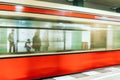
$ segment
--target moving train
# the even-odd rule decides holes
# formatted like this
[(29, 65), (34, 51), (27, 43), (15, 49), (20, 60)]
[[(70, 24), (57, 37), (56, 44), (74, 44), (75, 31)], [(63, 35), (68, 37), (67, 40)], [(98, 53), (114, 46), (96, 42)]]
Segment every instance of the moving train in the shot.
[(119, 38), (120, 30), (120, 14), (118, 13), (105, 11), (81, 7), (77, 7), (68, 5), (52, 3), (48, 2), (33, 0), (19, 0), (21, 1), (13, 0), (0, 0), (0, 55), (0, 80), (24, 80), (41, 79), (50, 77), (70, 74), (84, 71), (96, 68), (115, 65), (120, 65), (120, 36)]

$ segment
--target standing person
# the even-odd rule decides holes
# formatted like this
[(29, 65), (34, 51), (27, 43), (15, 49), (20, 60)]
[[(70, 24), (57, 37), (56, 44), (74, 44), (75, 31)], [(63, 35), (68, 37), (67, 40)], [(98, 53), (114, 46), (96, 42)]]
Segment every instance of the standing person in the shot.
[(14, 37), (14, 28), (13, 30), (12, 28), (11, 33), (10, 32), (8, 37), (9, 43), (9, 52), (12, 53), (10, 52), (15, 52), (15, 48)]
[(49, 43), (49, 39), (48, 32), (47, 30), (44, 34), (44, 39), (43, 50), (44, 52), (48, 51)]
[(32, 48), (36, 51), (40, 51), (41, 45), (40, 35), (40, 31), (38, 30), (37, 29), (33, 37), (32, 42)]
[(25, 42), (25, 47), (27, 52), (31, 52), (31, 43), (30, 39), (26, 39), (28, 40)]

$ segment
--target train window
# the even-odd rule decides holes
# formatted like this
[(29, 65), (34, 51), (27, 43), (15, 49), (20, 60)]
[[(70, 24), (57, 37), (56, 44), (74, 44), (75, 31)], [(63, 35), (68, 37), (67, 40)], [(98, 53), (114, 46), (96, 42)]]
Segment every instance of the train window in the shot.
[[(64, 50), (64, 35), (63, 30), (49, 30), (49, 36), (48, 34), (49, 38), (48, 40), (46, 37), (44, 35), (45, 39), (44, 41), (47, 39), (47, 41), (49, 40), (49, 42), (48, 42), (47, 43), (49, 44), (48, 51), (60, 51)], [(44, 42), (45, 45), (46, 45), (46, 42)], [(44, 51), (47, 51), (44, 49), (43, 47)]]
[(108, 49), (115, 49), (120, 48), (119, 43), (120, 39), (119, 36), (120, 32), (119, 31), (119, 27), (117, 27), (113, 29), (112, 25), (102, 24), (97, 24), (91, 23), (93, 24), (83, 23), (61, 22), (53, 21), (47, 20), (49, 21), (35, 20), (24, 20), (6, 19), (0, 19), (0, 53), (25, 53), (40, 52), (44, 53), (45, 52), (50, 52), (69, 51), (76, 51), (91, 50), (96, 49), (94, 50), (103, 49), (101, 50)]
[(82, 48), (82, 36), (81, 38), (82, 34), (82, 31), (66, 31), (65, 33), (66, 35), (65, 36), (66, 42), (65, 40), (66, 46), (66, 48), (65, 46), (66, 50), (81, 50)]
[(112, 44), (113, 42), (113, 48), (116, 49), (120, 49), (120, 35), (119, 37), (120, 33), (120, 27), (118, 26), (114, 26), (116, 27), (112, 30), (113, 36), (112, 34), (113, 40)]
[(7, 53), (7, 39), (6, 41), (7, 37), (7, 29), (5, 28), (0, 28), (0, 53)]
[(91, 49), (99, 49), (97, 48), (101, 49), (106, 48), (106, 44), (107, 46), (106, 41), (106, 30), (100, 30), (94, 31), (94, 29), (91, 33)]
[(95, 24), (94, 23), (93, 28), (91, 31), (91, 46), (90, 44), (91, 48), (92, 49), (103, 49), (103, 50), (107, 48), (107, 25), (101, 24)]

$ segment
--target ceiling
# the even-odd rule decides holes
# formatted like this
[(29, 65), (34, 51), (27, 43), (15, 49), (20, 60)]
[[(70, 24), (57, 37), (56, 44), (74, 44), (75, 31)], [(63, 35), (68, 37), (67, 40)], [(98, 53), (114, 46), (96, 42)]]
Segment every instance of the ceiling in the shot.
[[(120, 7), (120, 0), (83, 0), (86, 2), (90, 2), (99, 4), (113, 7)], [(72, 5), (72, 2), (70, 2), (74, 0), (37, 0), (40, 1), (46, 1), (51, 2), (60, 3)]]
[[(113, 7), (120, 7), (120, 0), (83, 0), (86, 2), (90, 2), (99, 4)], [(46, 1), (50, 2), (61, 3), (68, 4), (67, 1), (73, 3), (70, 1), (74, 1), (72, 0), (37, 0), (40, 1)], [(69, 2), (69, 4), (70, 4), (70, 3)]]
[(87, 1), (100, 4), (111, 6), (116, 7), (120, 7), (120, 0), (84, 0)]

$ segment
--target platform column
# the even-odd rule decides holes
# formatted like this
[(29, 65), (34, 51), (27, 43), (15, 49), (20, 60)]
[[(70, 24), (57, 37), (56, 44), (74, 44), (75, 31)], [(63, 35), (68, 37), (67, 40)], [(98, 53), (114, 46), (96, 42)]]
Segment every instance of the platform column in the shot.
[(73, 3), (73, 5), (78, 6), (79, 6), (83, 7), (84, 5), (84, 0), (74, 0)]

